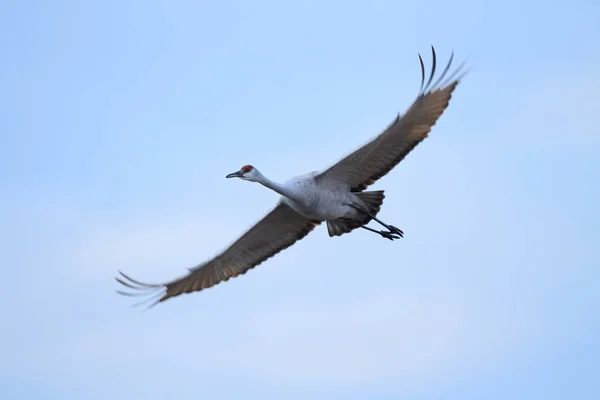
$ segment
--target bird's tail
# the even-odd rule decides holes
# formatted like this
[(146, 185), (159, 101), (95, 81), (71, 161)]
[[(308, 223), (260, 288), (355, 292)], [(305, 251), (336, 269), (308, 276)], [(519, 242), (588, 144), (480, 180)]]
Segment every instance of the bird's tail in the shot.
[[(368, 223), (372, 218), (366, 215), (365, 215), (364, 219), (339, 219), (327, 221), (328, 232), (330, 237), (336, 236), (340, 236)], [(370, 191), (353, 193), (361, 199), (366, 206), (370, 215), (375, 216), (379, 213), (385, 197), (383, 189), (376, 191)]]
[(354, 194), (363, 201), (368, 208), (369, 212), (372, 216), (376, 216), (379, 212), (383, 203), (385, 196), (383, 190), (379, 190), (375, 191), (358, 192)]

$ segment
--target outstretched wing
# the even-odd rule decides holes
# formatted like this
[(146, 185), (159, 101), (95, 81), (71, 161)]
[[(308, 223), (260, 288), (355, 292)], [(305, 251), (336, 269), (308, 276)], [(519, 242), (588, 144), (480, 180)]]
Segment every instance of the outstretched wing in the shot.
[(234, 277), (243, 274), (303, 238), (322, 222), (308, 219), (299, 214), (286, 204), (281, 201), (275, 208), (223, 252), (211, 260), (191, 269), (187, 275), (164, 284), (149, 284), (140, 282), (120, 272), (121, 277), (114, 278), (121, 284), (135, 292), (129, 292), (117, 291), (121, 294), (131, 296), (138, 296), (155, 295), (159, 297), (152, 305), (182, 294), (203, 290)]
[(355, 192), (363, 190), (385, 175), (393, 168), (415, 147), (427, 137), (432, 127), (447, 107), (453, 92), (464, 74), (460, 74), (464, 63), (446, 78), (453, 59), (453, 54), (441, 75), (434, 84), (431, 84), (434, 77), (436, 66), (436, 53), (432, 46), (433, 61), (431, 73), (428, 81), (425, 86), (425, 69), (421, 55), (419, 59), (421, 64), (422, 78), (421, 88), (417, 97), (406, 113), (401, 117), (399, 113), (397, 118), (387, 127), (385, 131), (363, 146), (317, 176), (317, 180), (332, 186), (342, 186)]

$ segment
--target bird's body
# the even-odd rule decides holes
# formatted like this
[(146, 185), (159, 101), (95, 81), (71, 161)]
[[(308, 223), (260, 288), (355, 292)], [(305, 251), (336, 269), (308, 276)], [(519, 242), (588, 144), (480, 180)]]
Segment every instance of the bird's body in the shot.
[[(119, 292), (123, 294), (136, 296), (157, 293), (159, 303), (172, 297), (205, 289), (244, 273), (303, 238), (322, 222), (326, 222), (329, 236), (341, 236), (360, 227), (390, 240), (399, 239), (404, 233), (394, 226), (385, 223), (377, 218), (385, 197), (383, 190), (365, 191), (367, 187), (389, 172), (416, 146), (427, 137), (431, 129), (448, 105), (453, 92), (460, 80), (457, 76), (462, 66), (443, 82), (452, 62), (453, 56), (437, 81), (431, 85), (436, 67), (436, 54), (432, 47), (433, 65), (429, 80), (425, 86), (425, 71), (423, 62), (420, 56), (422, 75), (421, 91), (407, 112), (402, 116), (398, 115), (385, 131), (363, 146), (323, 171), (310, 173), (294, 177), (282, 184), (270, 180), (251, 165), (245, 165), (239, 171), (229, 174), (226, 178), (237, 178), (258, 183), (280, 194), (280, 200), (271, 211), (225, 250), (214, 258), (193, 268), (184, 276), (167, 283), (157, 285), (142, 283), (122, 273), (116, 281), (137, 292)], [(379, 231), (366, 226), (372, 220), (385, 227), (386, 231)]]
[(361, 205), (362, 201), (353, 193), (342, 187), (329, 186), (317, 181), (318, 172), (312, 172), (307, 174), (297, 176), (290, 179), (283, 184), (288, 194), (282, 195), (280, 200), (289, 206), (297, 212), (307, 218), (321, 221), (334, 220), (340, 218), (351, 218), (356, 216), (357, 210), (347, 204)]

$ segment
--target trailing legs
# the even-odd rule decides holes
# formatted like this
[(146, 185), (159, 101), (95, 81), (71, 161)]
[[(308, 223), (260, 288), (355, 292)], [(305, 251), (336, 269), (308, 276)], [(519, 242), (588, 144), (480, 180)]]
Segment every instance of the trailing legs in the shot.
[(369, 213), (369, 217), (370, 217), (377, 222), (386, 228), (390, 233), (398, 235), (401, 237), (403, 237), (403, 231), (396, 227), (392, 225), (389, 225), (376, 218), (374, 215), (370, 215)]
[(363, 213), (369, 216), (373, 220), (377, 222), (383, 226), (388, 230), (386, 231), (378, 231), (363, 225), (360, 227), (367, 230), (378, 234), (387, 239), (392, 240), (401, 238), (404, 235), (402, 230), (392, 225), (389, 225), (380, 220), (373, 214), (353, 204), (347, 204), (352, 207), (358, 211)]
[(365, 229), (372, 232), (376, 233), (382, 236), (383, 237), (393, 241), (394, 239), (398, 239), (402, 236), (395, 234), (390, 231), (378, 231), (369, 227), (363, 225), (361, 228)]

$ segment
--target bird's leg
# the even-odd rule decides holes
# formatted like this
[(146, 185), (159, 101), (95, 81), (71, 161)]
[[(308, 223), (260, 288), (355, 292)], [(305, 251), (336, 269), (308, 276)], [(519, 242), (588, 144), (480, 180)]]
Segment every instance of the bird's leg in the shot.
[(398, 239), (401, 237), (397, 235), (396, 235), (389, 231), (378, 231), (374, 229), (370, 228), (366, 226), (362, 226), (360, 227), (367, 230), (378, 234), (385, 238), (389, 239), (390, 240)]
[(369, 214), (370, 217), (377, 222), (389, 230), (390, 233), (396, 234), (400, 236), (401, 237), (403, 237), (403, 231), (396, 227), (392, 225), (389, 225), (383, 222), (374, 216)]
[(384, 237), (392, 239), (388, 236), (393, 235), (398, 235), (399, 237), (403, 237), (403, 231), (396, 227), (395, 226), (386, 224), (380, 220), (370, 213), (365, 210), (360, 208), (353, 204), (346, 204), (360, 212), (364, 213), (377, 222), (383, 226), (388, 229), (388, 232), (382, 231), (377, 231), (367, 227), (361, 226), (366, 229), (380, 234)]

